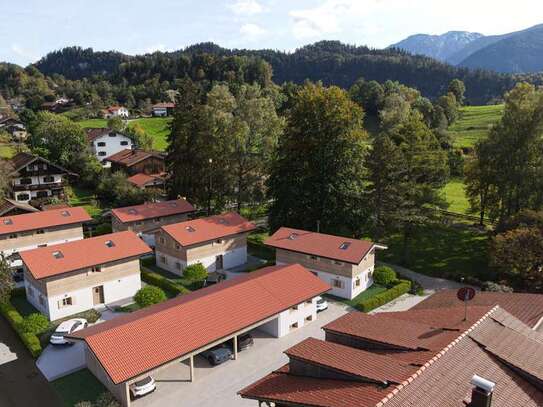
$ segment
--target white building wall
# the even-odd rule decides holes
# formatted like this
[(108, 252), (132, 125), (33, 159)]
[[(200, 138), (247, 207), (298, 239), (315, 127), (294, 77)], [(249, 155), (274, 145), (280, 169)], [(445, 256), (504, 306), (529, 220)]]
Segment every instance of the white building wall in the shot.
[[(73, 315), (94, 308), (92, 286), (90, 286), (67, 292), (60, 295), (51, 296), (45, 298), (45, 306), (41, 305), (39, 301), (39, 291), (34, 288), (31, 284), (25, 281), (25, 285), (29, 302), (48, 317), (52, 321)], [(120, 279), (113, 280), (103, 283), (105, 305), (121, 300), (133, 297), (141, 287), (140, 274), (134, 274)], [(59, 302), (68, 297), (72, 298), (72, 306), (59, 306)], [(29, 294), (29, 287), (33, 287), (34, 295)]]
[(297, 305), (296, 309), (292, 308), (280, 313), (277, 318), (259, 327), (258, 329), (269, 334), (270, 335), (277, 338), (282, 337), (316, 320), (317, 316), (316, 305), (316, 298), (312, 298), (311, 303), (305, 302)]
[[(113, 133), (117, 135), (114, 137), (110, 137), (109, 134), (106, 134), (101, 137), (94, 140), (92, 145), (94, 153), (97, 159), (101, 162), (106, 158), (119, 152), (125, 149), (131, 149), (133, 144), (130, 138), (122, 134), (118, 133)], [(99, 143), (105, 143), (105, 146), (100, 146)], [(129, 143), (125, 145), (120, 144), (123, 142)], [(105, 153), (105, 155), (100, 155), (100, 153)], [(110, 166), (110, 163), (105, 164)]]
[[(373, 284), (373, 280), (372, 276), (374, 267), (372, 266), (362, 272), (353, 278), (346, 277), (314, 269), (308, 269), (323, 281), (331, 286), (332, 288), (327, 294), (342, 298), (351, 300), (367, 289)], [(286, 263), (278, 262), (277, 265), (286, 265)], [(340, 282), (341, 287), (337, 287), (336, 281)], [(359, 284), (357, 286), (357, 280), (359, 280)]]

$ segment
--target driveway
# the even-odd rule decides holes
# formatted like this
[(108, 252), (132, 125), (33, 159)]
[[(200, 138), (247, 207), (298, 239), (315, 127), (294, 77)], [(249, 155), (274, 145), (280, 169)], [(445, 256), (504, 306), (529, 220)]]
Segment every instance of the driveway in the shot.
[(394, 265), (381, 262), (378, 262), (378, 265), (384, 265), (392, 268), (399, 273), (407, 277), (420, 283), (429, 294), (433, 294), (437, 291), (447, 289), (457, 289), (466, 285), (454, 281), (441, 278), (437, 278), (424, 275), (405, 268), (397, 265)]
[(157, 383), (157, 391), (150, 395), (135, 401), (132, 406), (139, 407), (149, 406), (156, 407), (182, 406), (187, 407), (222, 407), (255, 406), (255, 401), (241, 399), (237, 394), (238, 391), (288, 362), (288, 358), (282, 352), (308, 337), (325, 338), (321, 327), (350, 311), (349, 307), (341, 303), (329, 302), (329, 309), (319, 314), (317, 320), (281, 338), (273, 338), (257, 330), (252, 332), (255, 342), (253, 347), (239, 353), (237, 360), (231, 360), (219, 366), (211, 367), (206, 360), (200, 357), (195, 357), (195, 381), (191, 383), (187, 381), (189, 377), (189, 368), (187, 364), (181, 363), (161, 371), (154, 376)]
[(38, 399), (40, 407), (58, 407), (61, 403), (58, 397), (46, 380), (36, 368), (35, 362), (5, 319), (0, 318), (0, 407), (25, 407), (37, 405)]

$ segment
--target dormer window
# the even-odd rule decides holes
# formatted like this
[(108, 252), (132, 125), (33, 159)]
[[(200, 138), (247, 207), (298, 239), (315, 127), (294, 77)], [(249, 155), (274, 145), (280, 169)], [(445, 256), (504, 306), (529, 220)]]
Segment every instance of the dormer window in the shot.
[(70, 212), (66, 210), (65, 210), (61, 212), (61, 216), (66, 217), (67, 217), (71, 216)]
[(115, 247), (115, 243), (111, 240), (107, 240), (105, 243), (105, 245), (109, 248)]
[(3, 222), (4, 225), (12, 225), (13, 223), (12, 219), (4, 219)]
[(64, 256), (62, 252), (60, 251), (54, 251), (52, 254), (55, 259), (60, 259), (64, 258)]
[(342, 243), (339, 247), (340, 250), (346, 250), (350, 247), (351, 243), (349, 242), (346, 242)]
[(191, 226), (187, 226), (185, 229), (189, 232), (191, 233), (196, 231), (195, 228), (194, 228)]
[(291, 233), (289, 236), (289, 240), (294, 240), (298, 238), (298, 234), (296, 233)]
[(109, 132), (109, 137), (116, 137), (117, 136), (116, 133), (112, 132), (110, 134)]

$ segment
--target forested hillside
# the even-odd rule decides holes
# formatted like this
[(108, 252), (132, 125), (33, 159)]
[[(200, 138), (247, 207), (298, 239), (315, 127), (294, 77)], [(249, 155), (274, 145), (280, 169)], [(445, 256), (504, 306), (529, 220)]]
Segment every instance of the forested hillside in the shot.
[[(466, 97), (469, 104), (485, 104), (501, 96), (515, 84), (516, 78), (512, 76), (454, 67), (423, 56), (414, 56), (396, 49), (376, 50), (361, 46), (346, 45), (336, 41), (323, 41), (299, 49), (292, 53), (270, 50), (228, 50), (211, 43), (198, 44), (177, 52), (167, 53), (158, 52), (141, 56), (128, 56), (114, 52), (94, 52), (90, 49), (72, 47), (49, 54), (34, 65), (47, 76), (58, 74), (72, 80), (87, 79), (90, 83), (105, 79), (109, 84), (123, 86), (125, 94), (130, 90), (136, 99), (143, 97), (156, 98), (157, 88), (171, 87), (175, 79), (187, 76), (195, 79), (222, 80), (225, 76), (244, 76), (247, 81), (252, 77), (259, 78), (267, 68), (262, 60), (268, 62), (273, 70), (274, 83), (292, 82), (301, 83), (307, 79), (348, 88), (360, 77), (381, 82), (392, 80), (419, 89), (425, 97), (436, 98), (443, 93), (451, 80), (457, 78), (464, 80), (467, 90)], [(126, 89), (132, 87), (141, 89)]]

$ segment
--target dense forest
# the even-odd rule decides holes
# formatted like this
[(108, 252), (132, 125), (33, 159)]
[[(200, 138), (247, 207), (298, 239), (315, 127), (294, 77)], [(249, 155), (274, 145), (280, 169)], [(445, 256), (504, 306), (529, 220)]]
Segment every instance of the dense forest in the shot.
[[(286, 82), (302, 83), (306, 80), (321, 81), (326, 85), (336, 85), (347, 89), (360, 77), (382, 83), (388, 80), (396, 81), (417, 89), (426, 97), (434, 99), (443, 94), (451, 80), (455, 78), (461, 79), (467, 86), (466, 101), (470, 104), (486, 104), (499, 99), (520, 80), (528, 80), (536, 84), (543, 82), (541, 75), (519, 77), (486, 71), (457, 68), (423, 56), (414, 56), (398, 49), (375, 50), (367, 47), (346, 45), (336, 41), (322, 41), (299, 49), (292, 53), (270, 50), (229, 50), (212, 43), (197, 44), (175, 52), (130, 56), (115, 52), (95, 52), (91, 49), (72, 47), (50, 53), (31, 67), (45, 76), (50, 83), (51, 93), (57, 94), (61, 93), (80, 102), (91, 103), (98, 97), (105, 103), (115, 101), (134, 106), (140, 105), (147, 99), (153, 102), (164, 98), (163, 92), (168, 89), (177, 89), (176, 80), (186, 77), (196, 80), (221, 81), (239, 77), (241, 82), (253, 80), (262, 84), (273, 77), (273, 81), (278, 84)], [(0, 88), (7, 97), (12, 96), (7, 91), (9, 81), (0, 65)], [(47, 98), (47, 92), (41, 96)]]

